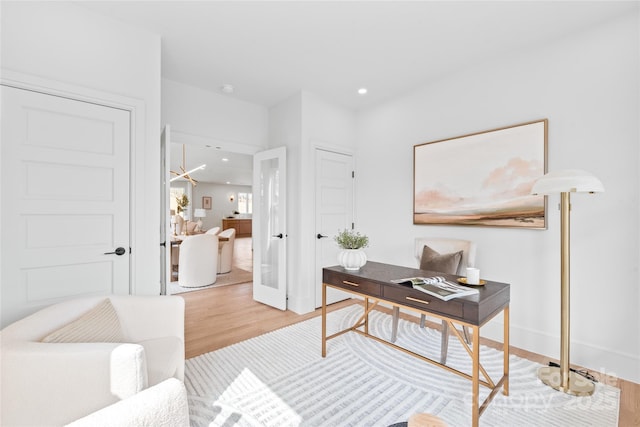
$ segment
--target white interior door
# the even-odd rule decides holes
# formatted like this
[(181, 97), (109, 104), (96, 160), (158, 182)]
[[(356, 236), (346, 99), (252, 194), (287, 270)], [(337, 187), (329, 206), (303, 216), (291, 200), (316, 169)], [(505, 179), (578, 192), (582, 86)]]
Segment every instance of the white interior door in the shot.
[(130, 112), (114, 108), (2, 85), (0, 95), (2, 106), (1, 127), (2, 227), (1, 260), (1, 322), (4, 326), (44, 306), (65, 298), (85, 295), (130, 293), (130, 232), (129, 228), (130, 198), (129, 156), (130, 150)]
[(253, 295), (255, 300), (285, 311), (287, 306), (286, 247), (286, 150), (284, 146), (255, 154), (253, 168), (253, 218), (252, 231), (254, 248), (253, 267)]
[(161, 185), (160, 192), (161, 195), (160, 200), (160, 222), (161, 226), (160, 233), (160, 242), (161, 248), (160, 255), (161, 277), (161, 295), (166, 295), (168, 282), (171, 277), (171, 244), (168, 240), (168, 230), (170, 226), (169, 220), (170, 165), (170, 126), (166, 125), (161, 135), (161, 146), (160, 151), (161, 155), (160, 170), (161, 175), (160, 180)]
[[(322, 303), (322, 267), (336, 265), (340, 249), (334, 240), (334, 236), (343, 229), (352, 229), (354, 220), (353, 193), (354, 169), (352, 156), (320, 149), (316, 149), (315, 155), (316, 179), (316, 240), (315, 297), (316, 307), (320, 307)], [(327, 288), (327, 303), (332, 303), (346, 299), (349, 295), (335, 289)]]

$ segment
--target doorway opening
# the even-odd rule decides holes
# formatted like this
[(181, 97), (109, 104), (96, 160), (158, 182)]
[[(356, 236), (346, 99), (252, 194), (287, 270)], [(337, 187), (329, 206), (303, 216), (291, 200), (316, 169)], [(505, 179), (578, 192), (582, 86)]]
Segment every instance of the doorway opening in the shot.
[[(166, 291), (168, 295), (204, 289), (208, 287), (195, 288), (180, 287), (178, 283), (180, 271), (180, 243), (191, 236), (216, 230), (220, 233), (227, 229), (232, 228), (236, 229), (235, 238), (227, 240), (220, 238), (220, 251), (225, 244), (225, 254), (231, 253), (231, 267), (219, 270), (215, 282), (210, 287), (226, 286), (232, 284), (252, 282), (253, 276), (252, 212), (253, 156), (249, 154), (240, 154), (205, 145), (187, 144), (173, 141), (169, 146), (169, 169), (174, 171), (184, 169), (189, 170), (192, 166), (205, 164), (207, 166), (191, 173), (189, 177), (174, 177), (169, 184), (169, 199), (167, 205), (169, 218), (168, 243), (170, 250), (170, 265)], [(179, 199), (187, 204), (178, 208)], [(229, 251), (229, 243), (233, 247)]]

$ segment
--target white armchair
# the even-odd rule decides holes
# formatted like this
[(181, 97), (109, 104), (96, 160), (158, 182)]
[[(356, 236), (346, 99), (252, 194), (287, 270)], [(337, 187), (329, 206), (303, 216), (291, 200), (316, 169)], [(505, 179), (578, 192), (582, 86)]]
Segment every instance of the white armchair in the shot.
[(209, 234), (200, 234), (186, 237), (181, 244), (179, 259), (179, 271), (178, 282), (180, 287), (200, 287), (210, 285), (215, 283), (217, 279), (218, 253), (218, 236)]
[(142, 426), (165, 427), (186, 427), (190, 426), (189, 419), (188, 401), (184, 383), (174, 378), (170, 378), (157, 385), (148, 388), (128, 398), (99, 410), (69, 424), (68, 427), (138, 427)]
[(234, 228), (230, 228), (218, 233), (219, 243), (218, 263), (217, 270), (218, 274), (231, 272), (232, 266), (236, 231)]
[(217, 227), (213, 227), (207, 230), (206, 233), (207, 234), (217, 235), (219, 233), (220, 229), (220, 227), (216, 226)]
[[(52, 305), (10, 325), (0, 332), (2, 364), (1, 425), (19, 426), (24, 425), (62, 425), (78, 419), (172, 377), (184, 380), (184, 301), (181, 297), (163, 296), (112, 296), (79, 298)], [(82, 336), (74, 342), (42, 342), (43, 338), (91, 312), (108, 298), (115, 311), (123, 338), (122, 342), (81, 342)]]

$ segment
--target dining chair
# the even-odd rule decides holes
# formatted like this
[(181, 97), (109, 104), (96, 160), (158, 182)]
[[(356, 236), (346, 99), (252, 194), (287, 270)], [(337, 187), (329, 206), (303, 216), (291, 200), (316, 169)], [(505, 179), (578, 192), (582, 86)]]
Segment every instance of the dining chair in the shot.
[(218, 235), (220, 231), (220, 227), (216, 226), (209, 229), (205, 232), (205, 234)]
[(180, 246), (178, 284), (182, 287), (200, 287), (210, 285), (215, 283), (217, 278), (218, 256), (218, 236), (209, 234), (198, 234), (200, 235), (187, 236)]
[[(448, 274), (453, 274), (462, 276), (466, 275), (466, 268), (475, 266), (476, 244), (468, 240), (444, 238), (419, 237), (415, 239), (414, 248), (414, 254), (417, 260), (420, 269)], [(446, 321), (442, 321), (441, 358), (441, 363), (446, 364), (449, 333), (449, 326)], [(395, 342), (397, 338), (397, 334), (399, 314), (400, 310), (398, 306), (393, 306), (393, 313), (391, 342)], [(466, 341), (470, 344), (469, 332), (467, 328), (463, 326), (463, 334)], [(437, 253), (437, 255), (430, 259), (423, 259), (423, 253)], [(420, 320), (420, 327), (425, 328), (426, 315), (422, 314)], [(458, 264), (450, 262), (458, 252), (460, 252)]]
[(218, 274), (230, 272), (232, 268), (236, 233), (236, 228), (230, 228), (218, 233), (219, 242), (218, 265), (217, 270)]

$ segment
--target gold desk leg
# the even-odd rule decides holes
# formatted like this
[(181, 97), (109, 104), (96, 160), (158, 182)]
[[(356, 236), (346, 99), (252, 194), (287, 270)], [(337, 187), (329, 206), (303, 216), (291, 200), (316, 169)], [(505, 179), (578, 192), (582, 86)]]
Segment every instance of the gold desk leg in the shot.
[(503, 347), (504, 367), (503, 367), (505, 379), (503, 385), (503, 394), (509, 396), (509, 352), (510, 354), (509, 345), (509, 306), (507, 305), (504, 310), (504, 330)]
[(480, 349), (480, 342), (479, 327), (475, 326), (473, 328), (473, 338), (472, 336), (473, 344), (472, 371), (472, 427), (479, 427), (479, 393)]
[(369, 306), (369, 298), (365, 297), (365, 316), (364, 323), (365, 321), (364, 328), (364, 332), (367, 336), (369, 333), (369, 327), (368, 329), (369, 324), (368, 320)]
[(327, 285), (323, 282), (322, 289), (322, 357), (326, 357), (326, 313), (327, 315), (326, 308), (326, 301)]

